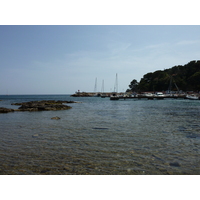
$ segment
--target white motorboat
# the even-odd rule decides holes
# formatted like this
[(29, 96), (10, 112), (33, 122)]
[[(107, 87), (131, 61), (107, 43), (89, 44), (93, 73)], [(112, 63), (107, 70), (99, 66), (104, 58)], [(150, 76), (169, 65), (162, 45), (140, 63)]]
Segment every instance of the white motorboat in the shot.
[(200, 97), (197, 96), (193, 94), (191, 95), (186, 95), (186, 99), (195, 100), (200, 100)]
[(164, 99), (166, 96), (161, 92), (157, 92), (154, 97), (157, 99)]
[(157, 97), (163, 97), (164, 99), (165, 95), (161, 92), (158, 92), (154, 95)]
[(149, 97), (154, 97), (154, 94), (150, 93), (146, 93), (145, 95), (144, 93), (144, 96)]

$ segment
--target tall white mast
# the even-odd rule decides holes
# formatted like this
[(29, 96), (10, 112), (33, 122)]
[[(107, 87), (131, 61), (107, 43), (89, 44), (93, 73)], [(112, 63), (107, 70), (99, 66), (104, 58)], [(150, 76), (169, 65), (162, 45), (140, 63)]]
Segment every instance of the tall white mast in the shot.
[(98, 92), (97, 91), (97, 79), (96, 77), (95, 82), (94, 93)]
[(117, 72), (116, 74), (116, 78), (114, 88), (114, 92), (116, 92), (117, 94), (118, 90), (118, 83)]

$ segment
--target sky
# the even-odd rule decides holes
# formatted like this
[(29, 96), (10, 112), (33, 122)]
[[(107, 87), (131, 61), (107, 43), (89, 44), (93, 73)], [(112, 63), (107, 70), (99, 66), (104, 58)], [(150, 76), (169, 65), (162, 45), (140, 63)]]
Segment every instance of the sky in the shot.
[(170, 68), (177, 65), (184, 65), (193, 60), (199, 60), (200, 52), (200, 25), (52, 25), (21, 25), (17, 26), (13, 25), (0, 25), (0, 94), (72, 94), (79, 90), (87, 92), (94, 92), (96, 78), (97, 80), (97, 91), (101, 92), (103, 79), (104, 81), (104, 92), (113, 92), (116, 77), (116, 73), (118, 77), (118, 92), (125, 92), (128, 86), (133, 79), (140, 81), (144, 74), (158, 70), (162, 70)]

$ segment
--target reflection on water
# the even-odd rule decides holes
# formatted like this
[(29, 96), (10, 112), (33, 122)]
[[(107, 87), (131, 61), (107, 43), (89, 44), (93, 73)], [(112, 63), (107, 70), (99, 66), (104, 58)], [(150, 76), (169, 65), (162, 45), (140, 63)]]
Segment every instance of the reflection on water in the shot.
[[(72, 104), (72, 109), (63, 111), (20, 112), (9, 113), (0, 115), (0, 134), (1, 138), (0, 147), (0, 173), (3, 174), (200, 174), (200, 161), (199, 157), (200, 133), (200, 126), (199, 122), (200, 110), (200, 101), (178, 100), (164, 100), (160, 101), (134, 100), (128, 100), (111, 101), (107, 98), (103, 99), (99, 98), (72, 98), (68, 96), (48, 96), (48, 98), (58, 100), (70, 100), (81, 101), (84, 103), (78, 104)], [(4, 105), (7, 102), (25, 101), (23, 97), (3, 101)], [(41, 96), (34, 96), (34, 100), (48, 99)], [(59, 116), (61, 120), (50, 120), (55, 116)]]

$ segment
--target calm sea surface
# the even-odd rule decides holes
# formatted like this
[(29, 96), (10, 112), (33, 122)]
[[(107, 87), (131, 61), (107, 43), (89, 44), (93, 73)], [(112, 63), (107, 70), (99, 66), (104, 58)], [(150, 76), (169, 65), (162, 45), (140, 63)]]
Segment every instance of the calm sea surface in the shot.
[[(19, 112), (0, 114), (0, 174), (80, 174), (97, 174), (101, 175), (122, 174), (126, 175), (137, 174), (141, 175), (172, 174), (200, 174), (200, 101), (171, 99), (159, 100), (128, 100), (110, 101), (109, 98), (89, 97), (77, 98), (66, 95), (12, 95), (8, 96), (0, 96), (0, 107), (17, 108), (20, 106), (12, 106), (11, 103), (40, 100), (69, 100), (83, 102), (75, 104), (68, 104), (73, 108), (69, 110), (59, 111)], [(60, 117), (60, 120), (52, 120), (51, 118), (56, 116)]]

